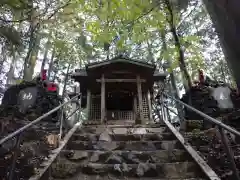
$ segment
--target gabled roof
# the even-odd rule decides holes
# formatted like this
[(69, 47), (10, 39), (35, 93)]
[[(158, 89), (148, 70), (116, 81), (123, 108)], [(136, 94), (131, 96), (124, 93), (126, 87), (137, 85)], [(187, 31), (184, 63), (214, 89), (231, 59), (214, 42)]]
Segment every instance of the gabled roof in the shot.
[(128, 58), (122, 56), (118, 56), (112, 59), (99, 62), (97, 62), (91, 63), (86, 65), (86, 69), (96, 68), (99, 67), (115, 63), (124, 63), (133, 64), (138, 66), (147, 67), (145, 68), (155, 69), (156, 67), (155, 65), (151, 64), (141, 61)]

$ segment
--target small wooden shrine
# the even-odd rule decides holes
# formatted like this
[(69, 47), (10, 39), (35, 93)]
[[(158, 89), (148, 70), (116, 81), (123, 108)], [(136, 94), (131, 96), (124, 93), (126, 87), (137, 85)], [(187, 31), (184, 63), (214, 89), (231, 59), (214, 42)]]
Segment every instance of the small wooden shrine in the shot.
[(78, 69), (72, 74), (72, 78), (76, 81), (80, 83), (80, 90), (83, 96), (82, 106), (87, 108), (87, 112), (88, 120), (101, 120), (101, 122), (112, 120), (131, 120), (137, 123), (144, 123), (148, 120), (152, 120), (152, 104), (151, 102), (153, 94), (153, 86), (155, 82), (162, 84), (165, 78), (165, 74), (157, 72), (155, 65), (150, 64), (140, 61), (129, 59), (120, 56), (113, 59), (99, 62), (87, 64), (85, 69)]

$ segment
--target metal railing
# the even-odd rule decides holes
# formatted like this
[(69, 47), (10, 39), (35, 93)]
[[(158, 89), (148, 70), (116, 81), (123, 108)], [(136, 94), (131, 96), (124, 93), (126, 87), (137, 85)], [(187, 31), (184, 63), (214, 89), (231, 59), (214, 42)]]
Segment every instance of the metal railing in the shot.
[[(15, 145), (13, 148), (13, 150), (12, 163), (9, 171), (7, 176), (8, 180), (12, 180), (14, 179), (14, 175), (16, 164), (17, 159), (19, 155), (19, 151), (21, 142), (21, 137), (24, 132), (44, 119), (50, 115), (58, 111), (62, 112), (61, 113), (60, 120), (59, 135), (58, 133), (59, 138), (59, 142), (61, 142), (62, 135), (63, 129), (63, 123), (64, 119), (63, 119), (64, 117), (66, 121), (68, 119), (71, 117), (79, 111), (79, 115), (80, 114), (81, 110), (81, 93), (79, 93), (73, 97), (69, 100), (63, 103), (46, 113), (34, 120), (24, 126), (13, 132), (8, 135), (0, 140), (0, 147), (5, 143), (13, 139), (14, 138), (16, 138)], [(63, 116), (64, 109), (65, 105), (66, 105), (77, 100), (77, 103), (78, 107), (69, 115), (66, 117)], [(58, 146), (62, 145), (60, 144), (62, 143), (58, 143)], [(69, 130), (71, 131), (73, 128)], [(79, 118), (81, 116), (78, 116), (78, 117)], [(75, 129), (77, 128), (75, 127), (74, 127)]]
[(218, 127), (221, 136), (221, 140), (227, 154), (227, 156), (230, 161), (232, 170), (236, 180), (240, 180), (239, 173), (235, 163), (234, 156), (231, 148), (228, 143), (228, 140), (226, 135), (225, 130), (237, 136), (240, 136), (240, 132), (227, 125), (223, 123), (219, 120), (215, 119), (191, 106), (175, 98), (168, 94), (163, 92), (159, 97), (158, 100), (158, 102), (161, 107), (160, 111), (162, 116), (167, 116), (166, 110), (168, 110), (172, 112), (177, 115), (177, 113), (173, 111), (165, 104), (164, 103), (164, 98), (169, 98), (171, 99), (182, 106), (194, 112), (202, 117), (204, 122), (206, 120), (212, 123)]

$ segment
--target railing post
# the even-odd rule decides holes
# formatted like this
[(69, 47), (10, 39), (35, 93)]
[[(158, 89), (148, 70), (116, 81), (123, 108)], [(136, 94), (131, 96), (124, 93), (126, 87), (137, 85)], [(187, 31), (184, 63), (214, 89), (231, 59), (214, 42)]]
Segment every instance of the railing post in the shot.
[(218, 126), (221, 137), (222, 142), (227, 153), (227, 157), (229, 158), (232, 168), (234, 175), (236, 179), (236, 180), (240, 180), (239, 174), (235, 163), (234, 158), (233, 152), (232, 151), (230, 146), (229, 148), (229, 144), (228, 144), (226, 135), (222, 127)]
[(12, 160), (12, 164), (9, 174), (9, 178), (7, 179), (12, 180), (13, 180), (14, 176), (15, 166), (16, 168), (16, 163), (18, 155), (18, 153), (20, 145), (20, 140), (21, 134), (19, 134), (18, 136), (17, 134), (16, 140), (16, 144), (14, 148), (13, 156)]
[[(78, 123), (80, 118), (81, 104), (82, 96), (81, 95), (76, 97), (76, 103), (77, 101), (76, 105), (76, 109), (79, 108), (80, 108), (78, 112), (78, 113), (75, 114), (75, 118), (77, 121)], [(81, 89), (80, 88), (81, 83), (80, 85), (79, 83), (79, 86), (75, 86), (75, 92), (76, 94), (80, 94)]]
[(160, 96), (161, 109), (161, 113), (162, 119), (161, 120), (163, 124), (163, 120), (166, 120), (165, 114), (165, 110), (164, 97), (162, 93)]
[(137, 88), (138, 98), (139, 112), (141, 123), (141, 124), (145, 123), (144, 124), (146, 123), (143, 115), (143, 101), (142, 88), (142, 84), (140, 80), (140, 76), (138, 74), (136, 78), (137, 82)]
[(60, 126), (59, 137), (58, 141), (59, 139), (59, 146), (61, 141), (62, 135), (63, 129), (62, 131), (63, 127), (63, 123), (64, 115), (64, 107), (65, 105), (61, 107), (60, 112), (61, 113), (60, 120)]
[(81, 108), (82, 100), (82, 96), (81, 94), (79, 98), (78, 96), (78, 100), (79, 104), (78, 102), (79, 109), (77, 117), (78, 122), (79, 122), (81, 115)]
[(148, 106), (148, 110), (149, 122), (152, 121), (153, 117), (152, 119), (152, 109), (151, 96), (150, 90), (148, 90), (147, 93), (147, 98)]
[(105, 101), (106, 101), (105, 97), (106, 95), (106, 91), (105, 93), (106, 87), (104, 86), (106, 86), (104, 74), (102, 74), (101, 81), (101, 124), (103, 124), (106, 117), (106, 109), (105, 105), (106, 107)]

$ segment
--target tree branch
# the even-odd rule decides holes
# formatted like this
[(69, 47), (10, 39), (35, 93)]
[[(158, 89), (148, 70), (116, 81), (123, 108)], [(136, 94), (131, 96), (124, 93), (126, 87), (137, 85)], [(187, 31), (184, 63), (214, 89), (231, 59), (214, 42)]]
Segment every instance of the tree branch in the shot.
[(156, 7), (159, 7), (157, 5), (153, 7), (152, 8), (145, 12), (135, 19), (125, 25), (127, 27), (129, 25), (133, 26), (135, 22), (139, 20), (145, 16), (146, 16), (152, 12)]
[[(69, 1), (65, 4), (55, 9), (53, 12), (46, 20), (48, 20), (54, 16), (59, 10), (64, 8), (68, 6), (70, 4), (71, 0), (67, 0)], [(29, 17), (28, 17), (18, 20), (7, 20), (0, 18), (0, 22), (1, 21), (5, 23), (18, 23), (29, 20)], [(43, 11), (45, 12), (43, 12), (38, 15), (32, 17), (33, 19), (38, 18), (42, 16), (47, 13), (47, 12), (49, 8), (50, 4), (46, 5), (49, 6)]]

